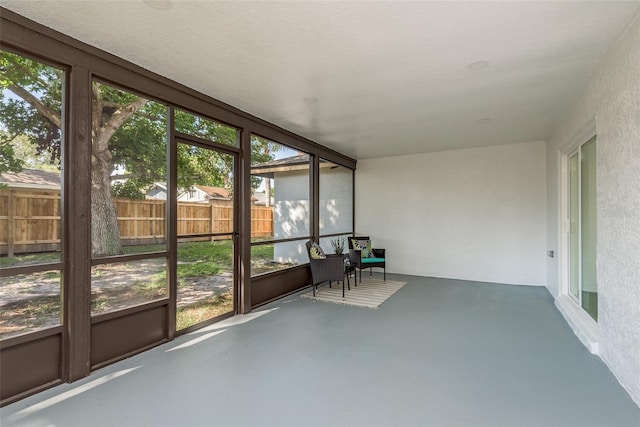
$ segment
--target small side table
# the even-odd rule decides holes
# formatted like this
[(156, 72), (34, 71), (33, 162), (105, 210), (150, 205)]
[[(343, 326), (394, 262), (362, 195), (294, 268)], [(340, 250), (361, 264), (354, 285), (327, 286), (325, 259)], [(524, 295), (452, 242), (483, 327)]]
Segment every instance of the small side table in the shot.
[[(349, 256), (348, 254), (344, 256), (344, 271), (346, 278), (349, 292), (351, 290), (350, 287), (350, 275), (352, 272), (356, 272), (356, 266), (350, 264), (349, 260)], [(345, 297), (344, 288), (344, 280), (343, 283), (343, 298)], [(355, 285), (357, 286), (357, 281), (356, 279)]]

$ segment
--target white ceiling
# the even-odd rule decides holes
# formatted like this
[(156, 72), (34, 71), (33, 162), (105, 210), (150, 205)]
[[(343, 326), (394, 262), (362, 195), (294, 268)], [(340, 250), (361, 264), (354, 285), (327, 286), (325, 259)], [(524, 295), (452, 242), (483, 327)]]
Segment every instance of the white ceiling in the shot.
[[(150, 7), (142, 1), (0, 1), (1, 6), (172, 79), (289, 130), (358, 159), (547, 139), (554, 126), (578, 101), (593, 70), (640, 10), (640, 1), (548, 2), (230, 2), (162, 0), (156, 3), (172, 6), (164, 10)], [(468, 66), (479, 61), (489, 62), (483, 69)]]

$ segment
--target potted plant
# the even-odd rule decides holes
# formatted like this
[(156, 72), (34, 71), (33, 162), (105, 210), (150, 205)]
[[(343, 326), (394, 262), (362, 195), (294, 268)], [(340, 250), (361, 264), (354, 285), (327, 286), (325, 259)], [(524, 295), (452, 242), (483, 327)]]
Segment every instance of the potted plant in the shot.
[(345, 239), (342, 237), (334, 239), (333, 238), (330, 242), (335, 252), (335, 254), (339, 255), (343, 254), (344, 249)]

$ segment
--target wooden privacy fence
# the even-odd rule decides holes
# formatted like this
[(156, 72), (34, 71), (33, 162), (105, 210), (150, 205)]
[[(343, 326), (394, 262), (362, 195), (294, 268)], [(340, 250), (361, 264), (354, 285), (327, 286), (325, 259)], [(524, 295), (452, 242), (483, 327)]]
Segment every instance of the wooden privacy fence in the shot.
[[(60, 192), (53, 190), (36, 190), (8, 189), (0, 189), (0, 254), (11, 256), (21, 253), (39, 252), (60, 250)], [(116, 198), (115, 203), (121, 240), (123, 245), (135, 245), (159, 243), (164, 241), (166, 225), (166, 200), (136, 200)], [(178, 235), (186, 235), (233, 232), (233, 207), (228, 203), (214, 204), (187, 202), (178, 202), (177, 210), (178, 220), (177, 229)], [(252, 237), (273, 237), (273, 207), (251, 206), (251, 223)]]

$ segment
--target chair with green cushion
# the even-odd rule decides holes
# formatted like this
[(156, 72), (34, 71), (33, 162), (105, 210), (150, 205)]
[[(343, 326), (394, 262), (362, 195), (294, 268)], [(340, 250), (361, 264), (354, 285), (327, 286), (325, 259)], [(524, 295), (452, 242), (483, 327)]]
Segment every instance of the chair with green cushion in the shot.
[(371, 241), (369, 237), (360, 236), (362, 237), (348, 237), (349, 254), (350, 264), (360, 269), (360, 283), (362, 278), (362, 269), (370, 268), (370, 277), (372, 277), (372, 267), (379, 267), (383, 268), (383, 275), (385, 282), (386, 279), (385, 249), (375, 248), (371, 248)]

